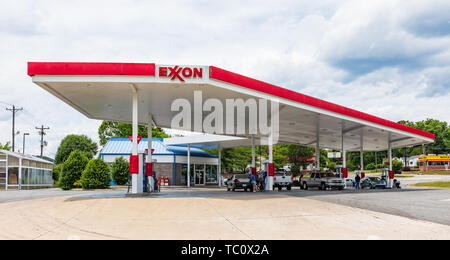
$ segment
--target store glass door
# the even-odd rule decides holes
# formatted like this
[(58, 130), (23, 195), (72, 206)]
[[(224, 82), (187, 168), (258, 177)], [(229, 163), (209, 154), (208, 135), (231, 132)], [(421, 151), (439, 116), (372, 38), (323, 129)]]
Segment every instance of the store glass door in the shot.
[(205, 184), (205, 165), (195, 165), (195, 186), (204, 186)]

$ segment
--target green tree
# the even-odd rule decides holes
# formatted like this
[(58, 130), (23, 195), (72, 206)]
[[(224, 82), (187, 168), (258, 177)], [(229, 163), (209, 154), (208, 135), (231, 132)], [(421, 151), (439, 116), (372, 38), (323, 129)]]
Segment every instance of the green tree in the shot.
[(291, 170), (294, 172), (298, 172), (299, 171), (301, 167), (305, 167), (309, 164), (308, 159), (310, 159), (314, 154), (314, 148), (305, 146), (297, 145), (289, 145), (288, 148), (288, 159), (292, 166)]
[(129, 171), (129, 164), (124, 158), (120, 157), (113, 162), (112, 167), (112, 177), (114, 181), (115, 181), (117, 185), (124, 185), (128, 182), (130, 174)]
[(88, 164), (89, 160), (85, 155), (85, 153), (77, 150), (71, 152), (69, 156), (62, 166), (62, 170), (59, 182), (59, 187), (65, 190), (69, 190), (74, 187), (74, 183), (80, 180), (82, 174), (85, 169), (87, 164)]
[(10, 142), (6, 142), (3, 146), (0, 142), (0, 148), (1, 150), (5, 150), (10, 151), (12, 148), (10, 144)]
[(89, 162), (82, 174), (81, 179), (81, 184), (83, 189), (104, 189), (109, 188), (110, 182), (110, 176), (109, 165), (105, 162), (100, 159), (94, 159), (89, 161)]
[(276, 168), (280, 168), (288, 164), (289, 162), (289, 156), (288, 158), (289, 152), (289, 146), (291, 145), (274, 145), (273, 148), (274, 152), (273, 157), (273, 161), (275, 165)]
[(62, 140), (55, 157), (55, 164), (59, 164), (64, 163), (72, 152), (76, 150), (83, 153), (88, 159), (92, 159), (95, 154), (97, 154), (98, 149), (98, 145), (94, 142), (88, 137), (84, 135), (68, 135)]
[(234, 148), (224, 148), (222, 152), (222, 159), (223, 169), (228, 172), (234, 172), (236, 171), (241, 172), (245, 172), (246, 167), (251, 163), (251, 148), (249, 147), (238, 147)]
[[(450, 127), (448, 123), (444, 121), (440, 121), (435, 119), (427, 119), (422, 121), (414, 122), (404, 120), (397, 123), (399, 123), (425, 131), (435, 134), (436, 140), (432, 143), (425, 145), (427, 153), (444, 154), (450, 153)], [(411, 148), (407, 148), (406, 155), (410, 156), (422, 154), (422, 150), (421, 147), (413, 147)], [(400, 149), (394, 149), (394, 157), (402, 157), (405, 152)]]
[[(99, 137), (101, 146), (105, 145), (110, 138), (126, 138), (132, 135), (132, 124), (121, 123), (108, 121), (103, 121), (98, 130)], [(152, 138), (165, 138), (169, 137), (161, 128), (157, 127), (152, 127)], [(142, 136), (144, 138), (148, 138), (148, 127), (139, 125), (138, 128), (138, 136)]]

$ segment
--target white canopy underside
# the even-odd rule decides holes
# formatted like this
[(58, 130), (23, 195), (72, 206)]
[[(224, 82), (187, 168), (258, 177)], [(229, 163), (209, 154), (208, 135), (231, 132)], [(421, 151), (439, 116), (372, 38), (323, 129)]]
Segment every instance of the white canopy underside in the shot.
[[(338, 150), (342, 148), (341, 136), (344, 132), (344, 145), (346, 150), (353, 151), (359, 151), (361, 147), (360, 139), (363, 135), (363, 150), (368, 151), (379, 151), (388, 149), (389, 140), (391, 140), (392, 148), (396, 148), (433, 142), (430, 138), (384, 126), (299, 103), (273, 96), (234, 85), (210, 79), (197, 83), (175, 83), (159, 82), (152, 77), (140, 76), (48, 76), (38, 75), (33, 77), (34, 82), (91, 119), (105, 120), (130, 123), (132, 118), (132, 85), (138, 90), (139, 109), (139, 124), (148, 125), (150, 112), (155, 124), (160, 127), (171, 128), (172, 118), (180, 112), (171, 111), (171, 105), (174, 100), (182, 98), (188, 100), (194, 105), (194, 91), (202, 91), (203, 101), (212, 98), (219, 99), (225, 107), (225, 99), (237, 99), (262, 98), (279, 101), (279, 135), (278, 144), (297, 144), (315, 147), (317, 139), (317, 129), (319, 133), (320, 147)], [(221, 142), (222, 147), (251, 146), (250, 139), (239, 139), (237, 140), (204, 140), (209, 144)], [(261, 136), (255, 137), (255, 145), (259, 145)], [(202, 112), (204, 118), (212, 112)], [(246, 135), (236, 135), (238, 137), (249, 138), (247, 133)], [(248, 116), (246, 116), (246, 124), (248, 127)], [(194, 117), (194, 112), (192, 107), (192, 120)], [(227, 116), (223, 115), (224, 121)]]

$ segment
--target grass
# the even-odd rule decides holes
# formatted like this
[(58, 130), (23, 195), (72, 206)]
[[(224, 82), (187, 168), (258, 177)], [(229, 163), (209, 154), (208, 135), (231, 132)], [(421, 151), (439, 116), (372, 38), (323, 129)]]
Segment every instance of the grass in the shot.
[(411, 178), (416, 176), (413, 175), (403, 175), (405, 174), (399, 175), (398, 174), (393, 177), (398, 178)]
[(450, 170), (446, 171), (447, 170), (431, 170), (429, 171), (421, 171), (422, 175), (450, 175)]
[(450, 189), (450, 182), (425, 182), (423, 183), (419, 183), (411, 185), (411, 186), (418, 187), (438, 188), (445, 189)]

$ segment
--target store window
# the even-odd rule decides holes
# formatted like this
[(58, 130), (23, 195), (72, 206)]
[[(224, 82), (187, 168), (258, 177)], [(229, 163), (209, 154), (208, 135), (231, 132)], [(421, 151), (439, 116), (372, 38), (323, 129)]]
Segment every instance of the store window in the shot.
[(209, 183), (217, 183), (217, 165), (206, 165), (206, 182)]
[(11, 185), (18, 185), (18, 167), (12, 167), (8, 169), (8, 184)]
[[(187, 168), (187, 164), (182, 164), (181, 178), (181, 182), (182, 184), (187, 185), (187, 175), (188, 173)], [(196, 165), (191, 164), (190, 167), (190, 181), (191, 185), (194, 185), (195, 175), (195, 170), (194, 172), (195, 166)]]
[(187, 183), (187, 164), (182, 164), (181, 177), (181, 183), (186, 185)]

